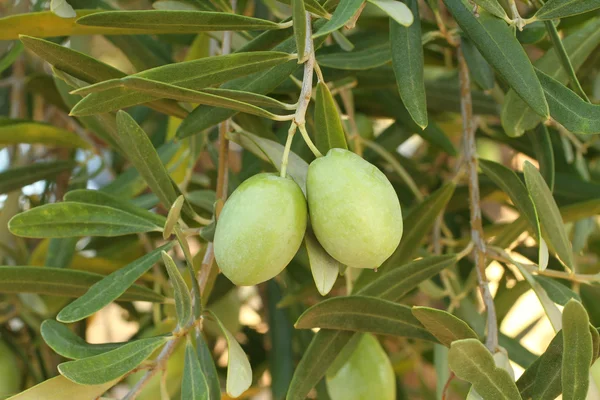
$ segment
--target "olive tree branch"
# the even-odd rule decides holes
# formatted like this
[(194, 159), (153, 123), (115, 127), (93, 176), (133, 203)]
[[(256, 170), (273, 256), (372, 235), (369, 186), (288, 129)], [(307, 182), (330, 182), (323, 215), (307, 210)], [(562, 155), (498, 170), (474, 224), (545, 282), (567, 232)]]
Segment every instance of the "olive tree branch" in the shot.
[(477, 169), (478, 165), (475, 142), (475, 135), (476, 127), (474, 123), (469, 71), (460, 45), (457, 52), (461, 95), (461, 111), (463, 122), (463, 138), (464, 154), (468, 179), (470, 211), (471, 239), (474, 244), (474, 260), (480, 289), (487, 313), (487, 334), (486, 345), (493, 354), (498, 346), (498, 326), (493, 298), (491, 294), (486, 275), (486, 246), (483, 233), (479, 186)]

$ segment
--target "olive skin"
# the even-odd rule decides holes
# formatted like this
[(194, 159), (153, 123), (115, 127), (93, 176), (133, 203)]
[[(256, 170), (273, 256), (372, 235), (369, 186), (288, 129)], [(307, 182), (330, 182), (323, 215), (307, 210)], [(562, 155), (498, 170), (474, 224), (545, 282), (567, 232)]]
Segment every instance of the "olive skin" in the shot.
[(369, 334), (364, 334), (356, 348), (345, 363), (333, 376), (327, 375), (326, 380), (327, 390), (332, 400), (396, 400), (396, 392), (395, 374), (391, 363), (385, 352), (375, 337)]
[(334, 148), (330, 150), (327, 155), (314, 160), (309, 166), (307, 178), (307, 194), (311, 224), (318, 241), (331, 256), (349, 267), (374, 269), (380, 266), (396, 249), (402, 236), (403, 228), (401, 208), (395, 191), (386, 176), (377, 168), (357, 155), (347, 150)]
[(242, 183), (234, 192), (225, 204), (218, 220), (214, 240), (214, 252), (217, 263), (225, 276), (238, 286), (251, 286), (268, 280), (279, 274), (290, 262), (301, 245), (307, 225), (307, 207), (305, 198), (299, 186), (291, 178), (283, 178), (276, 175), (263, 173), (253, 176)]

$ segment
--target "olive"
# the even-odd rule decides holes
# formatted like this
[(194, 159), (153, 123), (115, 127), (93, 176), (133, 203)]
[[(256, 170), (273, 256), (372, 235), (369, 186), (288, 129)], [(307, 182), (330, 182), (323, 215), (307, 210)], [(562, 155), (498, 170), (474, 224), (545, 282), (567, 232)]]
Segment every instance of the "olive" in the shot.
[(369, 334), (364, 334), (348, 359), (333, 375), (327, 374), (326, 380), (327, 390), (332, 400), (396, 400), (396, 393), (395, 374), (391, 363), (384, 350), (376, 338)]
[(217, 263), (225, 276), (237, 285), (254, 285), (265, 281), (277, 275), (288, 265), (301, 245), (307, 225), (307, 210), (306, 201), (301, 189), (292, 179), (264, 173), (254, 176), (243, 182), (234, 192), (224, 206), (217, 224), (214, 240), (214, 252)]
[(307, 178), (307, 194), (311, 224), (317, 239), (328, 253), (340, 262), (350, 267), (361, 268), (377, 268), (392, 254), (399, 244), (403, 230), (401, 207), (396, 192), (385, 175), (376, 167), (350, 151), (335, 148), (330, 150), (327, 155), (314, 160), (309, 166)]

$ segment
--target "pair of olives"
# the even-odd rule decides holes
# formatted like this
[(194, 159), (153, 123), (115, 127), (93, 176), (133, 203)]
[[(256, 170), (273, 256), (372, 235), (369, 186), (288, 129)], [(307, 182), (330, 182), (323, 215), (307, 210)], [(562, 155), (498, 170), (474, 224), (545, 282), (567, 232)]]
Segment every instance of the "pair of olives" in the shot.
[(350, 151), (342, 149), (331, 149), (326, 156), (313, 160), (308, 169), (306, 185), (308, 205), (300, 187), (291, 179), (265, 173), (256, 175), (242, 183), (234, 192), (226, 203), (219, 218), (214, 239), (214, 250), (216, 261), (225, 276), (237, 285), (254, 285), (265, 281), (277, 275), (289, 264), (301, 245), (309, 216), (312, 228), (319, 242), (330, 255), (341, 263), (354, 268), (377, 268), (392, 254), (399, 244), (403, 230), (401, 209), (397, 195), (387, 177), (376, 167)]

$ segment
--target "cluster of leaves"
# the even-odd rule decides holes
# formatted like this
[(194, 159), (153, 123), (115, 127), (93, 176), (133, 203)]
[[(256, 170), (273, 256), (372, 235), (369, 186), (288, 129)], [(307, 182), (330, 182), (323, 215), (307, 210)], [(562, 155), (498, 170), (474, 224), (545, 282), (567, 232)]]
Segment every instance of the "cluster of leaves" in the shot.
[[(349, 358), (358, 334), (379, 334), (396, 369), (399, 396), (422, 398), (450, 396), (491, 399), (582, 399), (600, 394), (599, 358), (600, 239), (597, 216), (600, 212), (600, 102), (600, 3), (596, 0), (553, 0), (522, 3), (511, 0), (403, 0), (305, 0), (257, 1), (190, 0), (122, 1), (39, 0), (0, 3), (0, 109), (0, 139), (4, 168), (0, 174), (3, 203), (0, 222), (0, 363), (11, 365), (11, 374), (0, 371), (0, 395), (16, 399), (96, 399), (121, 382), (129, 384), (127, 398), (220, 399), (222, 390), (232, 397), (251, 396), (268, 386), (274, 399), (328, 398), (324, 376)], [(347, 269), (330, 257), (309, 232), (304, 245), (283, 273), (247, 294), (262, 323), (238, 326), (239, 303), (222, 308), (223, 302), (240, 294), (215, 265), (211, 241), (222, 204), (241, 181), (257, 173), (282, 169), (305, 191), (307, 169), (314, 156), (335, 147), (349, 148), (386, 172), (402, 203), (405, 233), (395, 253), (376, 271)], [(140, 328), (127, 342), (92, 344), (81, 338), (95, 314), (114, 302)], [(546, 314), (512, 336), (496, 331), (519, 299), (531, 289)], [(523, 345), (523, 338), (549, 320), (554, 338), (539, 358)], [(501, 270), (494, 299), (480, 299), (478, 285), (487, 290), (485, 268), (492, 263)], [(301, 125), (305, 142), (298, 140), (284, 147), (290, 123)], [(437, 388), (428, 387), (425, 365), (435, 367)], [(482, 270), (470, 255), (472, 249), (484, 257)], [(467, 147), (474, 134), (479, 161)], [(511, 362), (525, 370), (516, 382)], [(402, 377), (417, 372), (420, 386)], [(227, 366), (218, 364), (227, 343)], [(319, 79), (313, 89), (312, 67)], [(483, 303), (493, 323), (479, 309)]]

